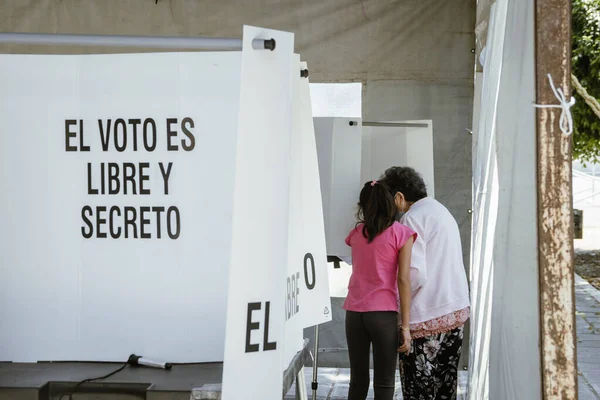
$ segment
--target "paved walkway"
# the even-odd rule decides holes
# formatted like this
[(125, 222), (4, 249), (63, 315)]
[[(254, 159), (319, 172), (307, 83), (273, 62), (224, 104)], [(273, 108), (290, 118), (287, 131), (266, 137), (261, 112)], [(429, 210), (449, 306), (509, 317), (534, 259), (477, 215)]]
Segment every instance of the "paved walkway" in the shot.
[[(347, 400), (349, 385), (349, 369), (327, 368), (319, 368), (317, 400)], [(466, 386), (467, 374), (466, 370), (459, 372), (460, 383), (458, 400), (464, 400), (464, 395)], [(308, 398), (311, 399), (312, 392), (310, 389), (312, 378), (312, 368), (305, 368), (305, 377), (308, 389), (307, 390)], [(402, 400), (399, 377), (397, 372), (396, 377), (396, 393), (394, 397), (395, 400)], [(289, 393), (286, 395), (285, 400), (294, 400), (295, 387), (293, 386)], [(366, 400), (374, 399), (372, 383)], [(373, 375), (371, 369), (371, 381)]]
[[(579, 377), (579, 400), (600, 400), (600, 292), (580, 277), (576, 276), (575, 286), (576, 292), (576, 303), (577, 313), (576, 318)], [(349, 369), (319, 368), (319, 377), (318, 400), (346, 400), (349, 384)], [(467, 372), (459, 371), (459, 400), (463, 400), (466, 390)], [(312, 380), (312, 368), (306, 368), (305, 373), (309, 400), (311, 397), (310, 385)], [(397, 391), (395, 399), (401, 400), (399, 377), (397, 376), (396, 383)], [(286, 395), (286, 399), (294, 399), (294, 388)], [(369, 392), (368, 399), (374, 399), (372, 387)]]
[(578, 355), (579, 383), (579, 400), (600, 400), (600, 292), (586, 281), (576, 275), (575, 287), (576, 291), (576, 320)]

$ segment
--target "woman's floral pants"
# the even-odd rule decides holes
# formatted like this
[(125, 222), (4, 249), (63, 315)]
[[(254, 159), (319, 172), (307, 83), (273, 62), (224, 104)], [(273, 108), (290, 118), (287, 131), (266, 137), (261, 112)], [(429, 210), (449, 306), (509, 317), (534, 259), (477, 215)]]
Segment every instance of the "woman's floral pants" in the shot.
[(413, 339), (411, 352), (407, 355), (400, 355), (400, 374), (404, 400), (456, 400), (457, 396), (458, 370), (457, 370), (461, 352), (463, 337), (463, 326), (441, 334)]

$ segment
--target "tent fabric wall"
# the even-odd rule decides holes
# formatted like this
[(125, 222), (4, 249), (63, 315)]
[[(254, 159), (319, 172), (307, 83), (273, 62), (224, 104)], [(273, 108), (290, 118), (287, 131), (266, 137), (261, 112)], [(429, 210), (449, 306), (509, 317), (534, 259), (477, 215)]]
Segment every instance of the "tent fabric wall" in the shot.
[[(309, 65), (312, 82), (394, 79), (428, 81), (455, 81), (472, 82), (472, 57), (475, 5), (472, 0), (423, 1), (419, 0), (383, 0), (371, 1), (335, 0), (324, 2), (311, 1), (307, 2), (272, 0), (212, 0), (208, 1), (186, 0), (39, 0), (32, 1), (11, 0), (0, 2), (0, 32), (66, 33), (128, 35), (240, 37), (242, 25), (262, 26), (295, 33), (296, 43), (295, 49)], [(115, 52), (115, 49), (52, 47), (0, 45), (0, 52), (57, 53), (78, 53)], [(116, 49), (122, 53), (130, 49)]]
[(493, 251), (498, 205), (496, 132), (497, 108), (501, 69), (501, 62), (504, 39), (506, 11), (506, 1), (500, 5), (492, 8), (488, 40), (489, 51), (485, 61), (481, 86), (481, 103), (479, 109), (479, 120), (475, 129), (475, 139), (473, 161), (473, 207), (471, 260), (472, 264), (470, 272), (472, 307), (469, 358), (470, 371), (469, 386), (469, 400), (487, 400), (489, 395), (489, 366), (493, 285), (492, 279), (494, 266)]
[(473, 175), (474, 207), (471, 286), (473, 303), (471, 342), (471, 369), (468, 398), (472, 400), (499, 399), (507, 400), (528, 399), (540, 399), (541, 378), (540, 373), (537, 251), (537, 219), (535, 111), (532, 105), (535, 99), (534, 58), (534, 0), (497, 0), (492, 9), (487, 39), (479, 122), (476, 134)]
[[(477, 60), (479, 60), (479, 55), (481, 54), (487, 43), (487, 39), (490, 21), (490, 12), (492, 7), (496, 0), (477, 0), (476, 21), (475, 29), (476, 41), (476, 48)], [(480, 72), (484, 66), (478, 61), (476, 61), (477, 71)]]
[(536, 111), (532, 105), (536, 98), (535, 93), (534, 0), (509, 0), (502, 73), (498, 107), (497, 137), (498, 155), (499, 207), (494, 252), (495, 267), (494, 276), (495, 292), (492, 319), (494, 326), (491, 343), (490, 372), (494, 379), (490, 381), (490, 393), (496, 398), (509, 400), (524, 399), (535, 400), (540, 399), (541, 376), (539, 342), (538, 264), (536, 158)]
[[(432, 120), (435, 194), (436, 199), (445, 205), (456, 219), (460, 229), (463, 246), (465, 265), (469, 265), (469, 250), (471, 215), (467, 212), (471, 205), (471, 139), (472, 116), (473, 82), (467, 85), (412, 82), (377, 81), (365, 83), (364, 108), (363, 119), (367, 121), (387, 121)], [(469, 102), (460, 101), (469, 97)]]

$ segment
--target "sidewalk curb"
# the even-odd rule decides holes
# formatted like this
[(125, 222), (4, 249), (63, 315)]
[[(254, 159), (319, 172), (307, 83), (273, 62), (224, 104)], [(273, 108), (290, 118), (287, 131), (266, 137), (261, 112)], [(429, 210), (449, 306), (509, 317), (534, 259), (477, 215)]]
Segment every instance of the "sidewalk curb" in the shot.
[(581, 290), (593, 298), (599, 303), (600, 303), (600, 290), (597, 289), (589, 283), (589, 282), (582, 278), (577, 274), (575, 274), (575, 288)]

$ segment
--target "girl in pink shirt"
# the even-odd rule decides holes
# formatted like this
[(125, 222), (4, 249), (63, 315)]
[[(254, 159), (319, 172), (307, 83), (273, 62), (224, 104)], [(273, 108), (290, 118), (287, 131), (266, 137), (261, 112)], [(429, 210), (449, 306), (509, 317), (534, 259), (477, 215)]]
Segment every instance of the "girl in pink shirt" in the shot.
[[(395, 221), (397, 206), (389, 191), (375, 181), (366, 183), (360, 193), (357, 214), (358, 223), (346, 239), (346, 244), (352, 247), (352, 273), (349, 284), (349, 292), (344, 304), (346, 312), (346, 332), (351, 370), (349, 400), (365, 400), (370, 383), (369, 368), (370, 347), (373, 346), (374, 382), (375, 400), (392, 400), (394, 394), (397, 351), (408, 352), (411, 343), (410, 330), (410, 303), (411, 299), (410, 268), (412, 246), (417, 234), (409, 228)], [(401, 310), (402, 344), (398, 349), (398, 313), (399, 305)]]

